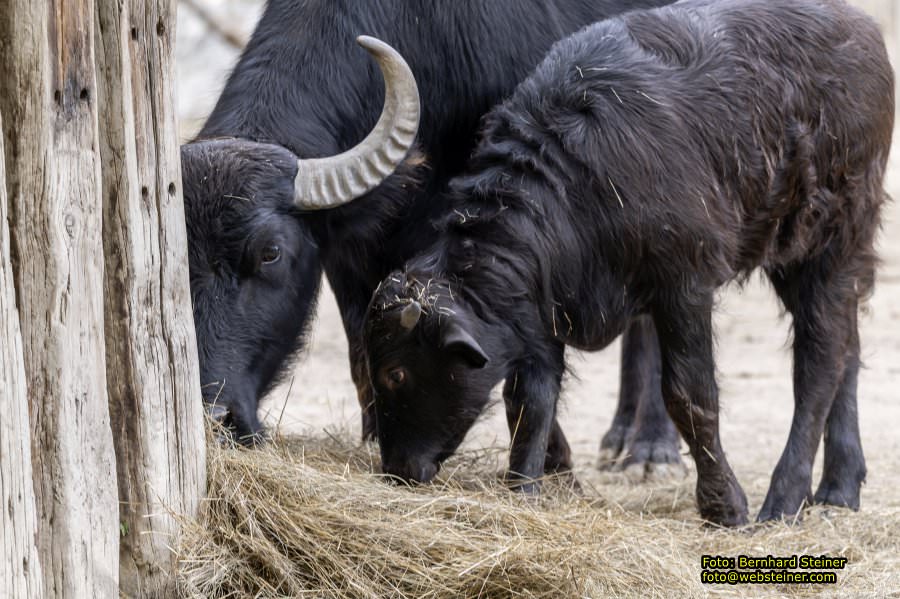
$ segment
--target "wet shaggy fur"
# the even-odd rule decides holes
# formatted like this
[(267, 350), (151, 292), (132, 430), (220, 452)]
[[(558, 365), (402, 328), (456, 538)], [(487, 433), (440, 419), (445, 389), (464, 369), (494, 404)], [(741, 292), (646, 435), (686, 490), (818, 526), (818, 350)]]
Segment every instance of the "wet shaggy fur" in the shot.
[[(661, 382), (664, 401), (698, 468), (697, 500), (702, 517), (720, 525), (739, 525), (747, 520), (746, 498), (729, 466), (720, 442), (711, 316), (716, 288), (761, 267), (793, 319), (795, 411), (790, 435), (759, 517), (763, 520), (796, 514), (808, 500), (857, 508), (865, 470), (856, 415), (856, 383), (859, 364), (858, 305), (872, 289), (876, 262), (873, 246), (884, 196), (882, 182), (894, 120), (893, 78), (880, 32), (864, 14), (837, 0), (686, 0), (670, 7), (631, 13), (590, 27), (557, 44), (511, 99), (491, 112), (467, 173), (454, 179), (439, 241), (384, 281), (372, 304), (366, 334), (382, 454), (389, 473), (418, 481), (453, 451), (485, 404), (492, 386), (505, 378), (508, 416), (517, 433), (511, 449), (510, 474), (526, 490), (533, 490), (543, 467), (564, 365), (563, 348), (600, 349), (612, 341), (635, 315), (649, 314), (656, 326), (663, 367)], [(481, 368), (444, 347), (443, 338), (450, 327), (464, 330), (489, 361)], [(397, 325), (397, 306), (416, 297), (424, 284), (433, 290), (418, 326), (410, 332)], [(811, 492), (813, 458), (825, 433), (825, 469), (815, 497)], [(449, 415), (439, 423), (425, 413)]]
[[(191, 242), (191, 277), (205, 399), (227, 411), (241, 439), (252, 439), (260, 430), (256, 414), (258, 400), (288, 366), (290, 357), (304, 345), (304, 333), (313, 313), (322, 268), (336, 294), (351, 349), (351, 367), (363, 407), (372, 404), (359, 340), (365, 309), (379, 280), (433, 240), (430, 218), (439, 212), (432, 193), (461, 169), (475, 144), (478, 120), (525, 78), (555, 41), (589, 23), (629, 9), (665, 4), (670, 0), (493, 0), (489, 2), (460, 2), (456, 0), (271, 0), (201, 133), (182, 153), (186, 214)], [(418, 140), (422, 151), (373, 192), (350, 205), (330, 211), (302, 214), (293, 209), (289, 187), (296, 172), (290, 159), (332, 156), (357, 144), (372, 129), (382, 109), (383, 83), (377, 65), (354, 41), (359, 34), (375, 36), (394, 46), (408, 60), (419, 84), (423, 109)], [(278, 268), (246, 267), (246, 258), (258, 238), (278, 239), (285, 258)], [(366, 436), (375, 434), (369, 409), (363, 427)], [(282, 163), (280, 168), (269, 167), (273, 155)]]

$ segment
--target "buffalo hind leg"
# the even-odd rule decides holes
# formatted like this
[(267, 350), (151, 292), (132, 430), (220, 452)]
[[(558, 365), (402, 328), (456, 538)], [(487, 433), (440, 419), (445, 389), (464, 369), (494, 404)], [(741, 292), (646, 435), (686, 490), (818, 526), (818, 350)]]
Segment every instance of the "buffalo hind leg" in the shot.
[(615, 413), (609, 429), (603, 436), (601, 440), (598, 466), (602, 468), (612, 468), (623, 451), (633, 428), (638, 407), (646, 385), (646, 377), (643, 369), (644, 337), (639, 330), (636, 322), (632, 321), (622, 337), (619, 394)]
[(555, 414), (564, 369), (563, 354), (564, 348), (559, 346), (554, 364), (525, 363), (517, 365), (514, 375), (507, 379), (504, 388), (506, 414), (511, 436), (509, 479), (512, 486), (527, 493), (536, 493), (539, 489), (539, 480), (545, 474), (562, 474), (571, 472), (572, 464), (570, 447), (556, 419)]
[(857, 408), (857, 381), (860, 364), (858, 336), (854, 335), (848, 356), (843, 377), (826, 422), (824, 442), (824, 467), (822, 477), (814, 498), (816, 503), (859, 509), (860, 501), (860, 488), (866, 477), (866, 467), (860, 437)]
[(849, 493), (858, 503), (859, 470), (864, 471), (855, 415), (855, 369), (858, 365), (858, 349), (856, 325), (857, 300), (853, 280), (832, 269), (827, 252), (821, 257), (789, 270), (779, 269), (769, 273), (775, 290), (793, 319), (794, 339), (794, 414), (787, 443), (773, 474), (769, 490), (758, 518), (759, 522), (796, 516), (804, 506), (812, 500), (811, 486), (813, 462), (828, 419), (839, 392), (843, 393), (828, 429), (838, 435), (831, 442), (830, 463), (823, 478), (825, 492), (832, 483), (843, 493)]
[(747, 504), (745, 495), (727, 461), (719, 436), (719, 417), (718, 390), (716, 381), (711, 317), (713, 301), (711, 292), (705, 292), (696, 297), (675, 296), (658, 300), (653, 311), (655, 324), (658, 331), (662, 362), (662, 393), (668, 413), (688, 446), (697, 468), (697, 502), (701, 517), (712, 523), (725, 526), (737, 526), (747, 522)]
[(601, 442), (600, 468), (613, 466), (617, 469), (625, 471), (629, 477), (638, 480), (665, 478), (675, 475), (684, 476), (685, 470), (681, 459), (678, 433), (667, 413), (661, 390), (661, 362), (658, 339), (652, 317), (646, 315), (634, 318), (623, 336), (622, 345), (619, 401), (613, 423)]

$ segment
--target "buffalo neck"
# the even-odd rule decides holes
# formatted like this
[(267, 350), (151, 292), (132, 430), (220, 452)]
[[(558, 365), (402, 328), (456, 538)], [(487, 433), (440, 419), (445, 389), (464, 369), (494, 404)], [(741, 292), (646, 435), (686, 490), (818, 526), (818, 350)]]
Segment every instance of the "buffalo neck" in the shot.
[(604, 217), (603, 200), (595, 201), (593, 213), (583, 214), (577, 207), (586, 205), (576, 186), (568, 184), (568, 175), (548, 167), (540, 172), (524, 172), (514, 164), (494, 165), (452, 182), (454, 190), (441, 223), (443, 238), (431, 252), (431, 264), (437, 264), (434, 255), (442, 255), (441, 270), (459, 285), (460, 295), (472, 305), (480, 318), (492, 324), (503, 323), (520, 341), (509, 346), (543, 343), (563, 343), (584, 349), (603, 348), (623, 331), (629, 319), (642, 305), (640, 286), (622, 276), (626, 269), (621, 244), (616, 243), (615, 223)]

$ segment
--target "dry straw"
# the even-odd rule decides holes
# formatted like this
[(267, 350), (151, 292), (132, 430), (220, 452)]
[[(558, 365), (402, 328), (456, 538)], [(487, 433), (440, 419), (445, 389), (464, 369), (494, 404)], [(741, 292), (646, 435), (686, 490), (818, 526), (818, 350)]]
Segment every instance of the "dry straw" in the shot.
[[(320, 439), (280, 438), (263, 450), (210, 449), (208, 497), (199, 520), (187, 522), (179, 550), (179, 586), (183, 596), (221, 598), (268, 597), (442, 597), (541, 598), (572, 597), (666, 597), (722, 595), (757, 596), (763, 590), (757, 587), (710, 588), (699, 583), (699, 556), (705, 552), (731, 556), (801, 553), (843, 555), (851, 559), (849, 569), (839, 573), (839, 584), (825, 591), (836, 596), (886, 596), (898, 591), (900, 513), (894, 508), (856, 514), (843, 510), (811, 510), (801, 523), (790, 526), (781, 524), (730, 531), (707, 528), (695, 517), (690, 482), (658, 487), (623, 487), (623, 482), (587, 487), (580, 496), (562, 484), (550, 482), (540, 501), (506, 491), (498, 479), (503, 452), (467, 453), (450, 461), (440, 482), (414, 489), (388, 484), (376, 474), (377, 455), (374, 449), (350, 442), (345, 435)], [(819, 595), (823, 588), (785, 587), (766, 588), (767, 596)]]

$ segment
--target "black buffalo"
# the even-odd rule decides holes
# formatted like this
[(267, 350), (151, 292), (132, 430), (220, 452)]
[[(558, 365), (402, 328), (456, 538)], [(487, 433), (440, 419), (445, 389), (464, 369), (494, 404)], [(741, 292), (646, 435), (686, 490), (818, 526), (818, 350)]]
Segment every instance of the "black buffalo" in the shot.
[[(361, 329), (369, 300), (379, 280), (433, 240), (430, 218), (442, 210), (433, 193), (460, 171), (474, 146), (479, 118), (508, 94), (535, 67), (552, 43), (584, 25), (628, 9), (666, 4), (670, 0), (484, 0), (475, 2), (420, 0), (272, 0), (197, 140), (183, 147), (182, 158), (190, 249), (191, 282), (205, 400), (217, 406), (242, 439), (251, 440), (261, 431), (256, 406), (301, 347), (314, 305), (322, 267), (334, 289), (350, 345), (352, 372), (363, 408), (372, 404), (361, 346)], [(327, 210), (309, 211), (310, 205), (296, 206), (294, 185), (300, 160), (331, 157), (358, 144), (379, 119), (384, 86), (375, 63), (353, 43), (359, 33), (378, 37), (403, 53), (418, 80), (422, 104), (417, 151), (363, 200)], [(636, 350), (625, 357), (620, 411), (605, 443), (615, 454), (622, 450), (628, 430), (634, 429), (632, 453), (637, 461), (678, 462), (677, 438), (659, 400), (647, 402), (646, 426), (632, 427), (637, 399), (654, 388), (640, 382), (659, 370), (652, 335), (645, 360)], [(556, 428), (550, 459), (563, 468), (570, 462), (565, 440)], [(646, 323), (636, 327), (627, 348), (641, 348)], [(375, 434), (371, 409), (364, 409), (363, 435)], [(335, 180), (335, 197), (318, 197), (322, 201), (349, 199)]]
[(439, 240), (383, 281), (371, 304), (365, 339), (375, 391), (378, 432), (384, 471), (409, 480), (428, 481), (456, 447), (486, 404), (492, 387), (504, 378), (508, 415), (518, 430), (511, 449), (510, 470), (514, 485), (533, 492), (541, 476), (564, 368), (564, 346), (598, 350), (612, 341), (635, 315), (648, 314), (655, 322), (663, 365), (661, 385), (666, 408), (689, 447), (698, 471), (697, 498), (701, 516), (715, 523), (734, 526), (747, 521), (747, 503), (720, 443), (711, 315), (716, 289), (761, 267), (794, 321), (794, 424), (759, 517), (762, 521), (796, 513), (811, 496), (813, 460), (824, 431), (826, 463), (815, 501), (857, 508), (865, 469), (856, 415), (856, 385), (859, 366), (858, 305), (873, 288), (876, 261), (873, 243), (885, 194), (881, 188), (893, 128), (893, 78), (881, 34), (868, 17), (838, 0), (686, 0), (670, 7), (636, 12), (592, 26), (558, 44), (510, 99), (487, 116), (482, 139), (465, 174), (453, 180)]

